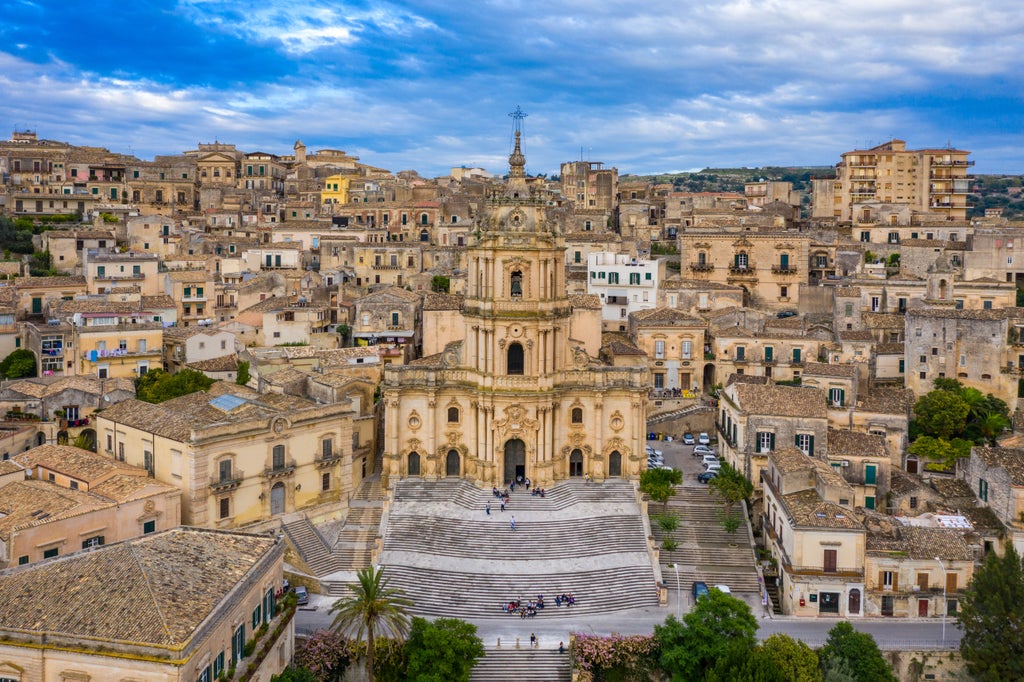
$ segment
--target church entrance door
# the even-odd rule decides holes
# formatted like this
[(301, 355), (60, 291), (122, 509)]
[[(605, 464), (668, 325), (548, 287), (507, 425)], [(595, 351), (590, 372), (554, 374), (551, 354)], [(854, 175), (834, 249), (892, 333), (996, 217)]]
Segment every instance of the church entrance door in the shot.
[(504, 482), (514, 480), (526, 479), (526, 456), (525, 443), (520, 439), (512, 439), (506, 442), (504, 450)]
[(581, 449), (575, 449), (570, 453), (569, 464), (569, 477), (579, 477), (583, 476), (583, 455)]

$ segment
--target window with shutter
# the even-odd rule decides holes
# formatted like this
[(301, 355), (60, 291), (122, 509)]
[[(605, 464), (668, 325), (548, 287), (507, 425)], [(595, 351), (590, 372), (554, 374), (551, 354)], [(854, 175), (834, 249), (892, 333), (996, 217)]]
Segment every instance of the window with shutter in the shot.
[(824, 563), (823, 570), (827, 573), (835, 573), (837, 570), (837, 550), (833, 549), (824, 549), (823, 565)]

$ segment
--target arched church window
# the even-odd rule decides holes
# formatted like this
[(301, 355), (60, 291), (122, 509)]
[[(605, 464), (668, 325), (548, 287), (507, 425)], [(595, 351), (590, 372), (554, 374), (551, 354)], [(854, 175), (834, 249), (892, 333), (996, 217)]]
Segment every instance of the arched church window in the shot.
[(510, 293), (512, 297), (522, 297), (522, 272), (517, 270), (511, 273)]
[(456, 407), (449, 407), (447, 411), (447, 421), (450, 423), (457, 423), (459, 420), (459, 409)]
[(583, 424), (583, 412), (582, 408), (576, 407), (571, 410), (571, 423), (576, 424)]
[(524, 375), (524, 351), (522, 345), (517, 342), (509, 345), (507, 353), (507, 373), (510, 375)]

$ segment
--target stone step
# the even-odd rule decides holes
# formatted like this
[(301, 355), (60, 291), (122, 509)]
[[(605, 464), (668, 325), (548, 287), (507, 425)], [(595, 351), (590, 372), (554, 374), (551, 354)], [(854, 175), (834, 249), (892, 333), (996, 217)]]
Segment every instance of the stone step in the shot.
[(484, 657), (476, 662), (470, 677), (471, 682), (507, 682), (511, 680), (521, 680), (535, 682), (567, 682), (572, 679), (571, 670), (571, 661), (568, 653), (561, 653), (556, 649), (543, 648), (533, 649), (528, 648), (529, 641), (521, 642), (521, 648), (516, 649), (513, 641), (501, 649), (487, 648)]

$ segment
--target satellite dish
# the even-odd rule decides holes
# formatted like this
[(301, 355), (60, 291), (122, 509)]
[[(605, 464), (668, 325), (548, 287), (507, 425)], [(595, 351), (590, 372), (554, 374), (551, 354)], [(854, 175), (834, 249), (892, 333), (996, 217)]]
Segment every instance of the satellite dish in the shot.
[(104, 395), (103, 397), (104, 401), (110, 402), (109, 401), (109, 397), (108, 395)]

